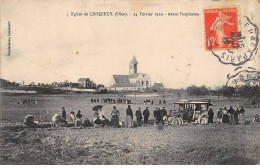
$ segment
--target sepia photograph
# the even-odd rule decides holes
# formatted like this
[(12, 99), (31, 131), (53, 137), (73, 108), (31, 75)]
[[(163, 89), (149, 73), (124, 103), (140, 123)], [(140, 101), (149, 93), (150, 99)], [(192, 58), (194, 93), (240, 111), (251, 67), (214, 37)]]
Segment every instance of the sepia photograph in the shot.
[(259, 44), (260, 0), (165, 0), (77, 0), (0, 0), (0, 165), (150, 165), (260, 165), (260, 59)]

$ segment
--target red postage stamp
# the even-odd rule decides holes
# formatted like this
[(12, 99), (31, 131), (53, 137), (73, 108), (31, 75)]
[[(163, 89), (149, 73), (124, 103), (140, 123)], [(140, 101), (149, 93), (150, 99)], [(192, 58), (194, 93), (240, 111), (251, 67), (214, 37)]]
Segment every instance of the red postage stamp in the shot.
[(233, 49), (238, 48), (239, 39), (241, 35), (239, 32), (238, 27), (238, 7), (231, 7), (229, 8), (218, 8), (204, 9), (205, 33), (205, 42), (206, 50), (214, 50), (229, 49)]

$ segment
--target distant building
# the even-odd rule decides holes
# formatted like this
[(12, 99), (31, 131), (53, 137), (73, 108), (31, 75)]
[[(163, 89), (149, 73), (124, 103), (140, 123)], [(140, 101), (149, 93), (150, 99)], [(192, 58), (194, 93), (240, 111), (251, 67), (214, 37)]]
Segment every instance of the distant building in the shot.
[(149, 75), (145, 73), (138, 73), (137, 68), (138, 63), (135, 57), (134, 56), (129, 65), (129, 75), (113, 75), (112, 80), (110, 86), (110, 90), (119, 91), (126, 90), (124, 91), (131, 90), (143, 90), (149, 87), (151, 87), (151, 79)]
[(70, 83), (70, 86), (73, 88), (79, 88), (79, 83)]
[(79, 88), (93, 89), (97, 89), (95, 88), (97, 87), (95, 83), (88, 78), (80, 78), (78, 81)]
[(164, 89), (164, 85), (161, 83), (154, 83), (153, 88), (153, 90), (158, 91), (160, 91)]

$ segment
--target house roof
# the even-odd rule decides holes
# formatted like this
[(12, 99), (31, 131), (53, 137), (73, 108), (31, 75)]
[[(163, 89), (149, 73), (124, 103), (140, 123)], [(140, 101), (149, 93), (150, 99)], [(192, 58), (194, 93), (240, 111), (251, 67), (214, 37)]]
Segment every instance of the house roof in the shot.
[(111, 86), (112, 87), (141, 87), (141, 84), (139, 83), (123, 83), (125, 84), (121, 83), (117, 83)]
[(154, 83), (154, 86), (160, 87), (164, 87), (165, 86), (161, 83)]
[(77, 81), (84, 81), (89, 80), (89, 78), (81, 78)]
[(113, 75), (114, 81), (115, 79), (116, 84), (120, 84), (124, 82), (125, 83), (130, 83), (129, 79), (129, 75)]

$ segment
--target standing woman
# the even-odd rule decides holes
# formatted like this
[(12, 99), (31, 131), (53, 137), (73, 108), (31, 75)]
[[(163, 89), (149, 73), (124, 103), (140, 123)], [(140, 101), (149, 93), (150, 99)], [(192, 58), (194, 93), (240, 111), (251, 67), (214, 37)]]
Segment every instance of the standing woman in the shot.
[(239, 112), (239, 123), (241, 124), (245, 124), (245, 119), (244, 115), (245, 111), (243, 107), (244, 106), (242, 106)]
[(116, 106), (114, 106), (111, 114), (112, 118), (111, 119), (111, 125), (117, 128), (119, 127), (119, 117), (120, 113), (119, 112), (116, 108)]
[(78, 110), (78, 114), (77, 112), (75, 122), (75, 127), (83, 125), (82, 124), (82, 115), (80, 110)]

